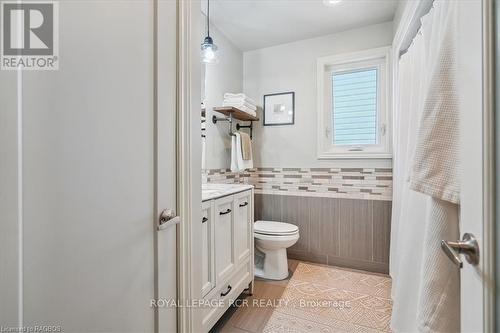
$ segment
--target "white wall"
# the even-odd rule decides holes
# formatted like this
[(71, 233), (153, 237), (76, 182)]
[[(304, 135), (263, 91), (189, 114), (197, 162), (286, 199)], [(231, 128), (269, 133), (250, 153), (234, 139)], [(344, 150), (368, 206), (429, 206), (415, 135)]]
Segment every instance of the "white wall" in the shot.
[(254, 165), (260, 167), (369, 167), (391, 167), (391, 160), (317, 160), (316, 155), (316, 58), (324, 56), (350, 52), (390, 45), (393, 37), (393, 22), (388, 22), (354, 30), (247, 52), (244, 53), (244, 92), (261, 104), (264, 94), (291, 91), (295, 91), (295, 125), (281, 126), (262, 126), (262, 120), (254, 125)]
[(21, 288), (18, 267), (22, 254), (19, 247), (21, 245), (18, 209), (18, 197), (19, 193), (18, 180), (19, 173), (18, 164), (18, 137), (17, 88), (18, 80), (16, 71), (3, 71), (0, 75), (0, 156), (2, 156), (0, 172), (0, 289), (0, 325), (6, 327), (17, 327), (19, 318), (18, 307), (18, 292)]
[[(207, 111), (206, 134), (206, 169), (230, 168), (230, 137), (228, 134), (229, 126), (228, 122), (220, 122), (213, 124), (211, 120), (213, 113), (212, 109), (216, 106), (222, 106), (223, 98), (223, 94), (227, 92), (241, 92), (243, 84), (243, 53), (238, 49), (215, 27), (211, 26), (210, 33), (219, 49), (219, 63), (207, 65), (206, 70), (205, 98)], [(221, 114), (215, 113), (220, 118)]]
[(393, 24), (393, 34), (395, 35), (398, 28), (401, 22), (402, 16), (408, 3), (407, 1), (399, 1), (398, 4), (396, 11), (394, 15)]

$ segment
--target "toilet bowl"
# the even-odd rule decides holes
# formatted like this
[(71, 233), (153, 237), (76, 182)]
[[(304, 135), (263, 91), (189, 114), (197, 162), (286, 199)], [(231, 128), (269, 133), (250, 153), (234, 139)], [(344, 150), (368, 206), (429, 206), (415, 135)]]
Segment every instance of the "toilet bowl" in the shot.
[(258, 221), (254, 223), (254, 232), (255, 246), (260, 253), (260, 257), (256, 259), (255, 276), (267, 279), (282, 280), (288, 277), (288, 266), (286, 249), (296, 243), (299, 238), (299, 230), (297, 226), (287, 223), (271, 221)]

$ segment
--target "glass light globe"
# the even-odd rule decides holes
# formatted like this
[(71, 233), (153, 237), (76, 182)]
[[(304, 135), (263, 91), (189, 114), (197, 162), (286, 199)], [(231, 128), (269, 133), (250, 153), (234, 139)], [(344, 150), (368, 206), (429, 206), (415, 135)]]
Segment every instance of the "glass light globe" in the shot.
[(205, 63), (216, 63), (218, 62), (217, 55), (217, 47), (213, 42), (212, 38), (208, 36), (206, 37), (205, 37), (204, 41), (201, 45), (201, 52), (202, 62)]

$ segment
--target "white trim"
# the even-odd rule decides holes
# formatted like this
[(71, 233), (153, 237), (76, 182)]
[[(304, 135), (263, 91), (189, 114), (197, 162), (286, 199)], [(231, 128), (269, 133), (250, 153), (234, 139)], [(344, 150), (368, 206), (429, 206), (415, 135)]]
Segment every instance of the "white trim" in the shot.
[(324, 65), (322, 66), (333, 64), (337, 65), (342, 64), (348, 64), (354, 62), (369, 61), (375, 58), (380, 58), (385, 57), (389, 54), (391, 47), (387, 46), (383, 47), (354, 52), (327, 56), (317, 58), (318, 67), (320, 63)]
[[(317, 82), (317, 159), (367, 159), (371, 158), (384, 159), (392, 159), (392, 122), (391, 83), (392, 79), (391, 60), (391, 46), (378, 48), (317, 58), (316, 76)], [(368, 66), (378, 59), (383, 59), (383, 62), (378, 61), (376, 65), (379, 69), (382, 63), (385, 68), (383, 81), (379, 83), (380, 94), (385, 97), (377, 102), (379, 103), (378, 122), (378, 126), (385, 125), (385, 131), (384, 135), (379, 135), (379, 144), (368, 147), (367, 145), (363, 151), (355, 152), (349, 150), (357, 146), (335, 146), (328, 144), (328, 140), (325, 140), (325, 125), (330, 123), (327, 119), (327, 113), (325, 110), (327, 104), (325, 91), (326, 87), (325, 78), (325, 71), (332, 67), (341, 67), (343, 66), (352, 67), (351, 65), (358, 64), (363, 67)], [(328, 131), (333, 134), (333, 128)]]
[[(191, 272), (191, 244), (190, 240), (191, 226), (190, 188), (189, 167), (191, 161), (188, 148), (190, 144), (189, 129), (190, 116), (189, 85), (189, 36), (190, 26), (189, 22), (190, 18), (189, 8), (190, 2), (177, 1), (178, 36), (177, 47), (178, 47), (177, 74), (178, 95), (177, 98), (177, 147), (178, 151), (177, 155), (178, 159), (177, 167), (178, 173), (177, 187), (178, 203), (178, 214), (182, 217), (183, 221), (178, 229), (178, 296), (179, 300), (187, 300), (191, 299), (191, 289), (189, 284)], [(180, 307), (178, 310), (178, 332), (188, 332), (192, 331), (191, 326), (192, 322), (191, 315), (191, 309), (187, 307)]]
[(392, 154), (390, 153), (362, 152), (350, 152), (346, 153), (328, 152), (318, 153), (317, 159), (321, 160), (342, 159), (354, 159), (352, 160), (359, 159), (392, 159)]
[(495, 168), (495, 123), (494, 118), (495, 108), (495, 64), (494, 19), (493, 14), (494, 12), (492, 0), (483, 0), (483, 104), (483, 154), (484, 158), (483, 171), (483, 253), (480, 257), (482, 261), (481, 265), (485, 274), (483, 280), (483, 328), (485, 332), (491, 332), (495, 331), (495, 263), (496, 258), (495, 247)]
[[(201, 33), (199, 25), (201, 18), (201, 10), (200, 1), (189, 1), (177, 0), (178, 37), (177, 44), (178, 51), (177, 68), (177, 156), (178, 160), (177, 167), (178, 172), (177, 187), (177, 210), (182, 219), (178, 229), (178, 297), (181, 302), (197, 299), (201, 299), (201, 277), (196, 272), (201, 263), (199, 235), (196, 222), (201, 220), (201, 141), (199, 141), (199, 133), (194, 128), (199, 128), (200, 106), (200, 93), (201, 63), (198, 52)], [(179, 307), (178, 312), (178, 332), (201, 332), (201, 311), (188, 307)]]
[(18, 239), (18, 288), (18, 325), (21, 329), (24, 325), (24, 303), (23, 305), (24, 293), (23, 284), (24, 278), (23, 241), (24, 237), (23, 232), (24, 227), (23, 226), (23, 88), (23, 73), (21, 69), (17, 69), (17, 74), (17, 175), (18, 179), (17, 186), (17, 203)]

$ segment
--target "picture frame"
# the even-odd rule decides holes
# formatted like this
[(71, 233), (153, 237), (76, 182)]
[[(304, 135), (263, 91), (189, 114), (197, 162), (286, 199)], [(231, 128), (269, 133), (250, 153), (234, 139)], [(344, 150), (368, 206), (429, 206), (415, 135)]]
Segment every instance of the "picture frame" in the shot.
[(282, 93), (266, 94), (263, 98), (263, 125), (266, 126), (293, 125), (295, 117), (294, 118), (295, 110), (295, 92), (284, 92)]

